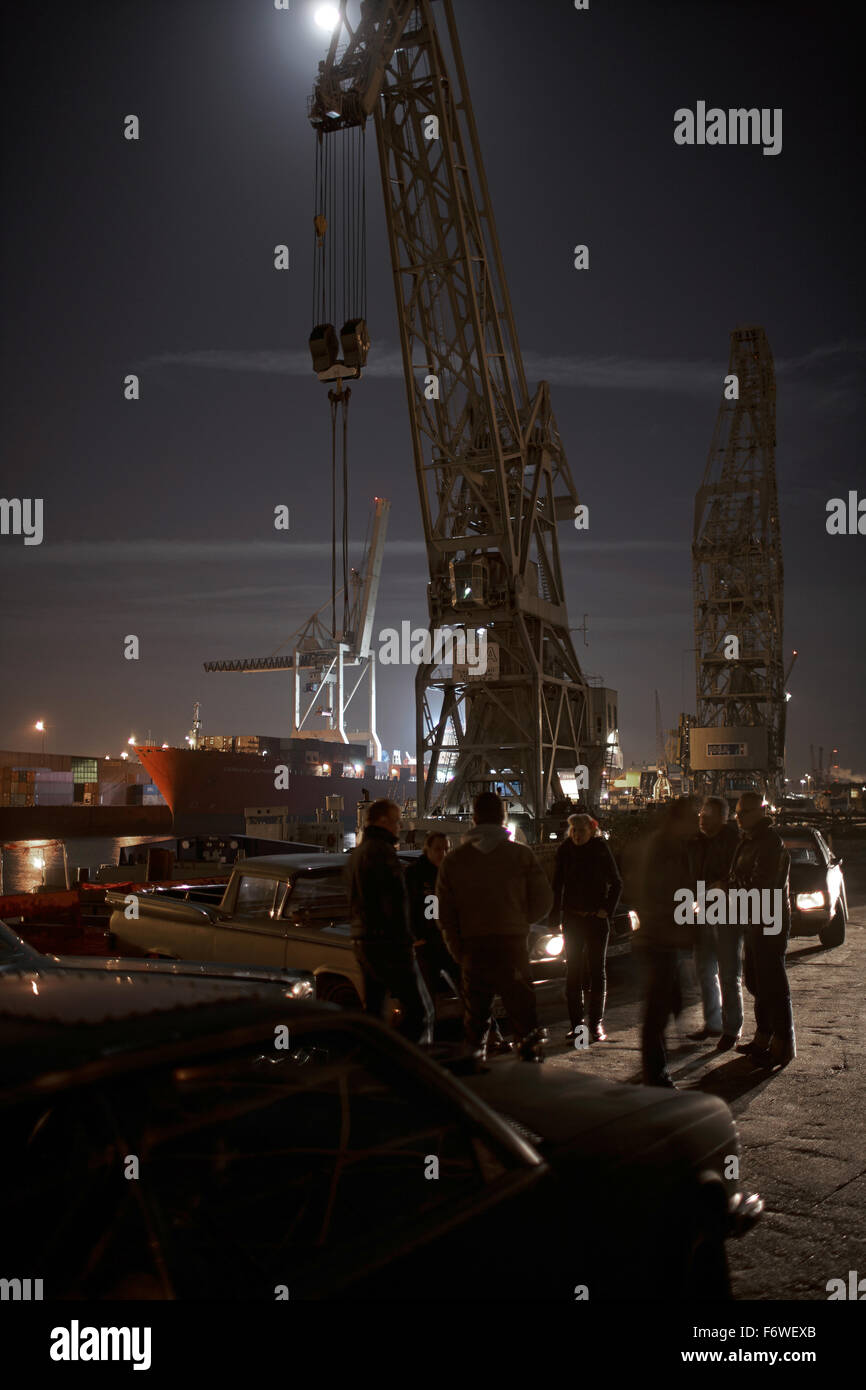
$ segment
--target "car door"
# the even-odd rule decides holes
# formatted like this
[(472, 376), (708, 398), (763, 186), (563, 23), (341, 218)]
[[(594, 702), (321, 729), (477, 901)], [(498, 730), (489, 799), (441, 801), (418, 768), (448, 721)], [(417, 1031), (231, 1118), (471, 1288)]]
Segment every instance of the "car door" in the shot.
[(280, 968), (285, 964), (287, 925), (280, 916), (288, 885), (286, 879), (278, 875), (248, 874), (242, 872), (238, 876), (231, 918), (214, 924), (211, 959), (216, 962), (239, 963)]

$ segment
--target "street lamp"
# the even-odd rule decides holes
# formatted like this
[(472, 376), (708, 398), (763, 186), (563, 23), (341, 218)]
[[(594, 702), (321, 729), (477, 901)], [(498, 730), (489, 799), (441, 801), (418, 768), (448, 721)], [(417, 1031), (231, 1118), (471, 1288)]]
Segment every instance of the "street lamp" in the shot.
[(41, 733), (41, 747), (42, 755), (45, 755), (45, 739), (46, 725), (44, 720), (40, 719), (35, 722), (34, 729)]

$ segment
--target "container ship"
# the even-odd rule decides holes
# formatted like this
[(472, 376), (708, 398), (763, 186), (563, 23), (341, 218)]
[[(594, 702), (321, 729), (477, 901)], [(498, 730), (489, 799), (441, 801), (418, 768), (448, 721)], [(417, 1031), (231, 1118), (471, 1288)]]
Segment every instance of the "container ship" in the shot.
[(347, 831), (356, 829), (358, 802), (389, 797), (408, 809), (416, 794), (415, 770), (408, 760), (371, 762), (365, 744), (336, 743), (319, 737), (217, 736), (204, 737), (196, 748), (147, 745), (136, 745), (137, 756), (170, 808), (177, 833), (206, 830), (242, 833), (247, 810), (285, 807), (290, 817), (310, 820), (329, 809), (336, 812)]

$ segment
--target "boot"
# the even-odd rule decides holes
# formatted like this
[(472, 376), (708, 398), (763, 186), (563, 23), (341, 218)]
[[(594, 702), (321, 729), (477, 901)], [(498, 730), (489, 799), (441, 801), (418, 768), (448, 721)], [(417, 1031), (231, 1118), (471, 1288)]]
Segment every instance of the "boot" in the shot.
[(768, 1049), (770, 1064), (774, 1067), (786, 1067), (796, 1056), (796, 1046), (793, 1034), (786, 1037), (774, 1036)]
[(545, 1059), (544, 1044), (547, 1038), (547, 1033), (545, 1028), (538, 1026), (519, 1040), (517, 1044), (517, 1054), (520, 1060), (536, 1063), (543, 1063)]

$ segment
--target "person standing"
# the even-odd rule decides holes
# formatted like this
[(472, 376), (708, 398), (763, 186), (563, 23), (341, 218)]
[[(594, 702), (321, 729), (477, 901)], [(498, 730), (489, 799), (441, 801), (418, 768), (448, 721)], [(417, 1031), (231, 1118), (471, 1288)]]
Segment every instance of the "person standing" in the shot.
[(676, 894), (685, 888), (694, 892), (696, 883), (694, 846), (697, 838), (698, 822), (694, 805), (690, 798), (678, 798), (660, 812), (661, 824), (645, 843), (636, 884), (640, 926), (633, 944), (644, 963), (645, 987), (641, 1032), (642, 1071), (644, 1084), (676, 1088), (668, 1069), (665, 1036), (668, 1019), (680, 1011), (681, 1001), (679, 974), (679, 952), (693, 948), (695, 927), (691, 923), (678, 924), (675, 918)]
[(778, 891), (781, 896), (781, 913), (778, 930), (766, 928), (777, 924), (750, 921), (745, 928), (746, 981), (753, 993), (756, 1033), (752, 1041), (737, 1048), (760, 1066), (771, 1068), (785, 1066), (796, 1056), (796, 1048), (792, 1006), (785, 959), (790, 930), (790, 857), (781, 836), (765, 813), (762, 795), (756, 791), (740, 795), (735, 814), (743, 835), (731, 865), (730, 882), (737, 889)]
[(436, 887), (439, 869), (449, 848), (448, 836), (442, 831), (431, 831), (426, 837), (422, 854), (407, 866), (405, 876), (408, 893), (410, 930), (414, 939), (416, 958), (423, 979), (431, 996), (448, 987), (442, 978), (442, 970), (452, 974), (456, 973), (454, 963), (445, 946), (439, 926)]
[(493, 997), (499, 994), (516, 1036), (517, 1055), (524, 1061), (543, 1062), (544, 1030), (539, 1026), (527, 946), (530, 925), (547, 917), (552, 904), (551, 887), (531, 847), (512, 842), (504, 825), (504, 804), (496, 792), (483, 792), (475, 798), (473, 811), (474, 827), (464, 837), (462, 843), (443, 859), (436, 885), (440, 927), (450, 955), (460, 964), (464, 1010), (464, 1030), (467, 1046), (476, 1051), (486, 1049)]
[[(737, 1044), (743, 1025), (742, 965), (742, 931), (737, 924), (712, 925), (698, 923), (694, 954), (696, 971), (702, 999), (704, 1020), (702, 1028), (688, 1035), (693, 1041), (703, 1041), (716, 1036), (718, 1052), (728, 1051)], [(699, 814), (700, 829), (697, 846), (697, 878), (705, 883), (706, 891), (720, 888), (727, 893), (730, 868), (739, 840), (737, 826), (729, 820), (729, 805), (722, 796), (709, 796), (704, 801)]]
[(606, 958), (610, 926), (622, 889), (622, 880), (614, 858), (594, 819), (585, 814), (573, 814), (568, 817), (569, 834), (557, 850), (552, 889), (554, 900), (548, 923), (555, 932), (562, 926), (567, 958), (566, 991), (570, 1025), (566, 1038), (573, 1041), (577, 1029), (588, 1022), (590, 1041), (606, 1041), (603, 1019), (606, 996)]
[(400, 808), (395, 802), (383, 799), (370, 803), (361, 843), (351, 853), (348, 866), (351, 913), (352, 945), (363, 976), (365, 1012), (382, 1017), (386, 997), (389, 993), (400, 1005), (399, 1031), (412, 1041), (429, 1040), (432, 1032), (433, 1004), (415, 963), (409, 923), (407, 890), (402, 867), (396, 853), (401, 822)]

